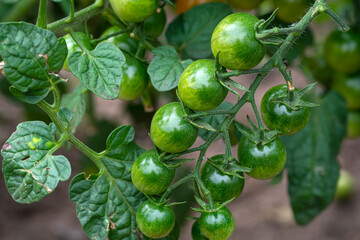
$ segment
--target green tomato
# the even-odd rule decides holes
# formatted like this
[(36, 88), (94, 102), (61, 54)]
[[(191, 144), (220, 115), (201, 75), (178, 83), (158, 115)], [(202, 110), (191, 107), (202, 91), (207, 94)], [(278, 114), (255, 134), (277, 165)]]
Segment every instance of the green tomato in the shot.
[(351, 138), (355, 138), (360, 136), (360, 111), (349, 111), (347, 115), (347, 137)]
[(142, 204), (137, 211), (136, 216), (136, 222), (138, 227), (142, 233), (148, 237), (156, 239), (162, 238), (170, 234), (174, 227), (175, 223), (175, 215), (171, 207), (162, 205), (156, 204), (148, 200)]
[(230, 212), (228, 208), (224, 207), (216, 211), (202, 213), (199, 220), (200, 230), (205, 236), (211, 240), (226, 240), (231, 236), (235, 229), (235, 222), (231, 212)]
[(200, 225), (198, 220), (193, 223), (191, 231), (191, 235), (193, 240), (208, 240), (208, 238), (206, 238), (204, 234), (200, 231)]
[[(160, 240), (178, 240), (180, 235), (180, 227), (177, 221), (176, 220), (175, 225), (173, 229), (170, 233), (170, 234), (162, 238), (157, 238)], [(142, 235), (142, 240), (150, 240), (154, 238), (150, 238), (144, 235)]]
[(332, 85), (333, 89), (340, 93), (346, 100), (347, 104), (347, 108), (351, 110), (355, 110), (360, 109), (360, 73), (356, 73), (358, 74), (350, 75), (340, 74), (336, 74)]
[(159, 194), (165, 191), (169, 186), (174, 177), (175, 173), (175, 168), (169, 168), (162, 163), (159, 159), (159, 156), (155, 149), (153, 149), (144, 153), (138, 157), (133, 166), (131, 172), (131, 178), (133, 183), (137, 189), (146, 194), (150, 195), (154, 195)]
[(310, 8), (311, 4), (311, 0), (274, 0), (275, 7), (278, 7), (279, 9), (277, 13), (277, 18), (287, 23), (292, 23), (297, 21), (301, 19), (301, 17), (305, 15), (306, 11)]
[(238, 147), (238, 156), (239, 162), (241, 166), (245, 166), (251, 168), (251, 172), (247, 173), (250, 177), (261, 180), (264, 180), (272, 178), (279, 174), (283, 169), (285, 165), (286, 161), (286, 152), (285, 148), (283, 144), (279, 138), (271, 142), (264, 145), (258, 145), (253, 142), (244, 136), (240, 139)]
[(160, 13), (156, 12), (149, 18), (144, 21), (144, 25), (145, 33), (149, 36), (155, 38), (159, 37), (162, 33), (165, 27), (166, 23), (166, 14), (162, 7), (161, 9), (160, 7)]
[(335, 199), (342, 201), (348, 200), (354, 193), (355, 189), (355, 181), (353, 176), (348, 172), (342, 169), (341, 169), (339, 177), (337, 183), (335, 195)]
[(161, 107), (155, 114), (152, 120), (150, 130), (150, 135), (154, 144), (161, 150), (165, 152), (174, 153), (185, 151), (187, 149), (192, 146), (196, 139), (198, 130), (190, 123), (183, 118), (185, 115), (181, 107), (180, 103), (176, 102), (172, 102), (174, 103), (169, 103)]
[[(70, 70), (67, 64), (68, 59), (71, 54), (78, 51), (81, 52), (83, 51), (73, 39), (70, 34), (67, 34), (64, 36), (63, 37), (66, 43), (68, 51), (68, 54), (65, 60), (63, 68), (68, 71), (70, 71)], [(83, 45), (89, 50), (93, 50), (94, 48), (90, 41), (90, 40), (86, 34), (81, 32), (75, 32), (76, 37), (80, 40)]]
[(354, 31), (345, 32), (340, 30), (335, 30), (328, 36), (325, 42), (324, 49), (325, 57), (330, 66), (335, 70), (344, 73), (349, 74), (354, 73), (360, 70), (360, 34)]
[(256, 8), (264, 1), (262, 0), (228, 0), (229, 5), (234, 8), (241, 10), (251, 10)]
[(248, 70), (258, 65), (265, 55), (265, 46), (255, 38), (255, 30), (254, 28), (259, 19), (248, 13), (239, 12), (230, 15), (224, 18), (217, 26), (212, 34), (211, 43), (211, 48), (215, 57), (220, 51), (219, 60), (221, 65), (228, 69), (235, 70)]
[[(222, 203), (240, 195), (242, 193), (244, 186), (244, 180), (232, 175), (225, 174), (212, 165), (208, 160), (202, 167), (200, 177), (207, 189), (209, 190), (214, 201)], [(211, 159), (214, 163), (220, 164), (224, 163), (224, 155), (217, 155), (213, 157)], [(234, 162), (229, 162), (229, 168), (233, 163)]]
[(215, 61), (208, 59), (201, 59), (203, 60), (198, 60), (192, 63), (185, 69), (180, 78), (178, 86), (178, 93), (181, 99), (185, 105), (191, 109), (198, 111), (203, 111), (210, 110), (216, 107), (221, 104), (227, 95), (228, 91), (225, 87), (223, 87), (217, 78), (215, 74)]
[(153, 15), (155, 13), (158, 6), (158, 0), (110, 0), (111, 7), (112, 7), (116, 15), (121, 19), (128, 22), (133, 23), (138, 23), (143, 21), (147, 19)]
[[(129, 53), (134, 55), (137, 51), (138, 47), (138, 41), (133, 38), (131, 38), (130, 34), (126, 33), (123, 33), (116, 36), (103, 40), (110, 43), (112, 43), (117, 46), (120, 50), (125, 51)], [(116, 26), (112, 26), (105, 31), (104, 32), (101, 36), (101, 37), (115, 33), (121, 30), (120, 28)]]
[(147, 68), (145, 64), (139, 60), (125, 53), (124, 54), (126, 59), (126, 63), (122, 66), (123, 72), (123, 77), (121, 81), (120, 90), (118, 98), (122, 100), (130, 101), (139, 98), (143, 94), (147, 87), (149, 82), (149, 76), (147, 72)]
[[(294, 111), (282, 103), (276, 102), (273, 100), (282, 99), (287, 99), (288, 95), (288, 89), (287, 85), (278, 85), (268, 90), (263, 97), (261, 103), (261, 113), (264, 121), (268, 128), (272, 130), (277, 130), (283, 135), (292, 135), (298, 132), (304, 128), (307, 124), (310, 118), (310, 107), (302, 107), (298, 110)], [(295, 95), (299, 90), (295, 88)], [(303, 97), (302, 100), (306, 101), (306, 97)]]

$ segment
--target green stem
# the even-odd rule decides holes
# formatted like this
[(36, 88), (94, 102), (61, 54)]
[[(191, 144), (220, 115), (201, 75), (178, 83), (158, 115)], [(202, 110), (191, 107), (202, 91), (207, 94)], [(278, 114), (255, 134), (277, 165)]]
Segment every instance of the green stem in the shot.
[(221, 73), (217, 76), (221, 79), (225, 79), (231, 77), (243, 75), (248, 74), (254, 74), (262, 72), (264, 70), (261, 68), (259, 69), (242, 70), (237, 70), (230, 72)]
[(114, 33), (107, 35), (104, 36), (100, 38), (91, 40), (91, 43), (96, 45), (98, 43), (108, 39), (124, 33), (127, 32), (127, 29), (124, 29), (120, 30)]
[(250, 102), (252, 107), (257, 121), (258, 127), (260, 129), (264, 129), (264, 126), (263, 126), (259, 111), (258, 110), (255, 100), (254, 93), (253, 93), (249, 95), (250, 97)]
[(350, 27), (346, 24), (344, 20), (337, 15), (331, 8), (327, 7), (325, 11), (333, 20), (337, 22), (339, 26), (344, 30), (342, 31), (349, 31), (350, 29)]
[(267, 29), (263, 30), (258, 33), (256, 33), (256, 38), (259, 40), (263, 39), (269, 36), (276, 35), (283, 35), (292, 33), (296, 33), (296, 34), (300, 35), (300, 30), (299, 26), (296, 25), (292, 27), (282, 28), (275, 27), (271, 29)]
[(149, 92), (149, 89), (147, 89), (143, 94), (141, 97), (142, 104), (144, 108), (144, 111), (147, 112), (153, 112), (154, 110), (154, 105)]
[(78, 46), (87, 54), (89, 54), (89, 49), (87, 49), (85, 45), (81, 42), (83, 41), (80, 41), (76, 35), (76, 34), (72, 28), (70, 27), (66, 30), (68, 30), (71, 36)]
[(41, 28), (46, 29), (47, 27), (47, 0), (40, 0), (39, 9), (38, 17), (36, 25)]
[(70, 21), (70, 17), (69, 16), (54, 22), (50, 24), (48, 24), (47, 28), (55, 33), (57, 33), (68, 27), (70, 27), (77, 24), (87, 20), (95, 16), (96, 15), (101, 13), (103, 5), (104, 5), (104, 0), (96, 0), (95, 3), (79, 11), (74, 14), (74, 18)]
[(160, 203), (164, 202), (169, 194), (175, 189), (186, 182), (192, 179), (193, 179), (193, 173), (192, 173), (190, 174), (189, 174), (182, 178), (178, 181), (171, 185), (162, 195), (160, 199)]
[(195, 119), (196, 118), (210, 116), (217, 115), (221, 115), (228, 114), (229, 110), (213, 110), (215, 111), (202, 112), (191, 114), (187, 116), (191, 119)]
[(74, 0), (69, 0), (70, 8), (70, 10), (69, 19), (65, 21), (69, 23), (70, 22), (74, 19), (75, 11), (75, 7)]

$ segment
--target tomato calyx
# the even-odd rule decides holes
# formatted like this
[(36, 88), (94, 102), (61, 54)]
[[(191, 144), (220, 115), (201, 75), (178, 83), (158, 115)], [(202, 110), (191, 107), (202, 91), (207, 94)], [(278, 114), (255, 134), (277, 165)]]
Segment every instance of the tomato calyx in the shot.
[(240, 174), (240, 173), (249, 172), (251, 171), (251, 169), (247, 167), (243, 166), (239, 166), (241, 165), (236, 161), (234, 157), (230, 156), (227, 160), (225, 155), (223, 155), (223, 158), (215, 157), (210, 158), (207, 160), (211, 165), (224, 174), (229, 175), (231, 175), (237, 177), (241, 179), (248, 179)]
[(295, 92), (294, 89), (291, 84), (287, 86), (289, 91), (288, 96), (280, 98), (272, 99), (271, 102), (274, 102), (283, 104), (289, 108), (294, 111), (298, 111), (304, 107), (317, 107), (320, 105), (311, 102), (305, 101), (303, 100), (303, 96), (313, 88), (314, 88), (317, 83), (313, 83), (308, 85), (302, 89), (298, 92)]
[(273, 12), (268, 19), (264, 20), (265, 19), (260, 19), (255, 25), (254, 27), (255, 31), (255, 38), (260, 42), (265, 45), (273, 45), (277, 46), (281, 45), (284, 41), (284, 38), (279, 37), (274, 35), (280, 34), (279, 33), (279, 28), (275, 27), (270, 30), (266, 30), (266, 29), (275, 19), (276, 14), (279, 9), (278, 8), (273, 11)]
[(143, 193), (149, 201), (153, 203), (154, 205), (161, 206), (171, 207), (172, 206), (184, 204), (186, 203), (186, 201), (180, 202), (175, 202), (169, 203), (170, 199), (161, 200), (160, 198), (160, 200), (152, 196), (148, 195), (144, 193)]
[(214, 203), (214, 207), (212, 207), (204, 201), (199, 197), (196, 195), (194, 195), (194, 197), (196, 201), (201, 208), (190, 208), (193, 210), (197, 212), (204, 213), (210, 213), (219, 212), (222, 208), (226, 207), (226, 205), (233, 201), (233, 200), (237, 198), (235, 197), (229, 200), (222, 203)]
[(260, 128), (256, 127), (256, 126), (250, 118), (248, 115), (247, 118), (251, 130), (245, 130), (236, 125), (237, 128), (244, 136), (257, 145), (261, 145), (263, 146), (277, 139), (280, 132), (276, 130), (265, 130), (264, 128)]

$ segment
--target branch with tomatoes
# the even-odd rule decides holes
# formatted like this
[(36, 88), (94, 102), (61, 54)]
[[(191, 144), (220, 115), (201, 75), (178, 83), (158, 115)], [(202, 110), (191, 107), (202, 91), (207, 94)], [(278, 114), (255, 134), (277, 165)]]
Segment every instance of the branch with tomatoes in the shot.
[[(16, 202), (27, 203), (38, 201), (53, 191), (60, 181), (69, 180), (72, 166), (64, 155), (54, 155), (57, 150), (69, 143), (77, 148), (94, 163), (99, 171), (91, 175), (80, 173), (72, 179), (69, 190), (70, 199), (77, 204), (77, 215), (87, 235), (95, 239), (159, 239), (178, 238), (175, 214), (171, 206), (182, 203), (171, 202), (170, 196), (181, 184), (194, 181), (194, 198), (200, 207), (192, 209), (202, 215), (195, 219), (194, 230), (197, 234), (210, 239), (228, 239), (235, 230), (235, 220), (226, 205), (241, 195), (247, 175), (255, 179), (264, 180), (281, 177), (287, 163), (291, 198), (296, 220), (300, 224), (306, 224), (327, 206), (335, 190), (324, 192), (324, 206), (314, 206), (315, 210), (303, 211), (304, 205), (291, 188), (302, 178), (294, 169), (299, 166), (296, 157), (315, 154), (316, 149), (301, 149), (300, 143), (307, 137), (318, 144), (322, 139), (314, 139), (311, 129), (317, 127), (318, 119), (312, 121), (313, 113), (320, 119), (328, 109), (329, 102), (321, 101), (309, 93), (315, 86), (315, 82), (302, 89), (296, 89), (286, 56), (292, 47), (318, 15), (327, 14), (346, 32), (350, 27), (329, 6), (326, 0), (316, 0), (304, 16), (291, 16), (290, 22), (298, 21), (287, 27), (274, 26), (275, 17), (290, 19), (281, 7), (262, 20), (247, 12), (234, 13), (226, 3), (209, 3), (193, 8), (177, 18), (170, 24), (165, 34), (169, 45), (162, 45), (158, 38), (165, 28), (166, 16), (163, 8), (172, 1), (145, 0), (141, 1), (117, 0), (99, 0), (76, 12), (75, 0), (69, 0), (68, 16), (48, 24), (47, 0), (40, 0), (36, 26), (25, 22), (12, 22), (0, 23), (1, 64), (0, 69), (10, 84), (10, 92), (22, 102), (36, 105), (46, 113), (51, 120), (50, 125), (40, 121), (21, 122), (2, 148), (3, 172), (8, 190)], [(154, 148), (147, 151), (135, 143), (135, 129), (129, 125), (118, 126), (106, 139), (106, 148), (100, 152), (93, 150), (74, 135), (86, 111), (85, 95), (90, 93), (107, 100), (130, 101), (141, 98), (145, 109), (154, 109), (149, 84), (160, 93), (176, 89), (176, 101), (164, 105), (156, 111), (151, 121), (150, 136)], [(324, 172), (333, 176), (329, 185), (335, 185), (339, 171), (336, 158), (344, 132), (342, 128), (329, 137), (333, 141), (324, 152), (331, 154), (329, 162), (318, 161)], [(285, 82), (268, 90), (261, 100), (261, 110), (256, 105), (255, 94), (259, 86), (274, 68), (278, 68)], [(86, 22), (99, 15), (113, 26), (96, 39), (90, 35)], [(201, 37), (199, 45), (191, 45), (191, 41), (200, 33), (209, 35), (200, 24), (188, 27), (195, 19), (208, 25), (208, 19), (196, 19), (199, 12), (212, 16), (210, 38)], [(61, 70), (70, 71), (79, 81), (79, 86), (70, 93), (62, 94), (59, 85), (66, 83)], [(250, 104), (256, 119), (256, 124), (248, 117), (249, 128), (236, 122), (236, 116), (246, 103)], [(191, 172), (172, 184), (177, 168), (189, 161), (197, 161)], [(204, 159), (210, 147), (221, 137), (225, 143), (224, 153)], [(237, 159), (231, 153), (231, 130), (234, 126), (240, 136)], [(253, 1), (248, 5), (235, 0), (228, 3), (235, 9), (255, 9), (263, 1)], [(249, 88), (230, 78), (249, 74), (257, 74)], [(276, 46), (276, 51), (258, 68), (270, 46)], [(238, 97), (234, 105), (224, 101), (229, 92)], [(77, 24), (85, 22), (85, 33), (74, 31)], [(188, 153), (198, 153), (197, 159), (181, 158)], [(199, 135), (205, 142), (192, 148)], [(145, 58), (146, 51), (151, 51), (154, 59)], [(330, 93), (327, 98), (336, 100), (339, 96)], [(65, 31), (69, 33), (59, 38), (54, 35)], [(292, 139), (293, 145), (284, 144), (284, 139)], [(327, 43), (336, 50), (335, 44)], [(351, 66), (344, 71), (352, 72)], [(320, 177), (312, 172), (314, 178)], [(345, 103), (340, 99), (337, 104)]]

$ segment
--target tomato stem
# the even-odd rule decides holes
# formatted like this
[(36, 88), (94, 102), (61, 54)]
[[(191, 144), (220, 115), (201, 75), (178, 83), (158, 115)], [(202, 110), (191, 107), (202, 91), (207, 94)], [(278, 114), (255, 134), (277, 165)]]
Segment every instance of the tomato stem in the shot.
[(47, 0), (40, 0), (39, 9), (38, 17), (36, 25), (41, 28), (46, 29), (47, 27)]

